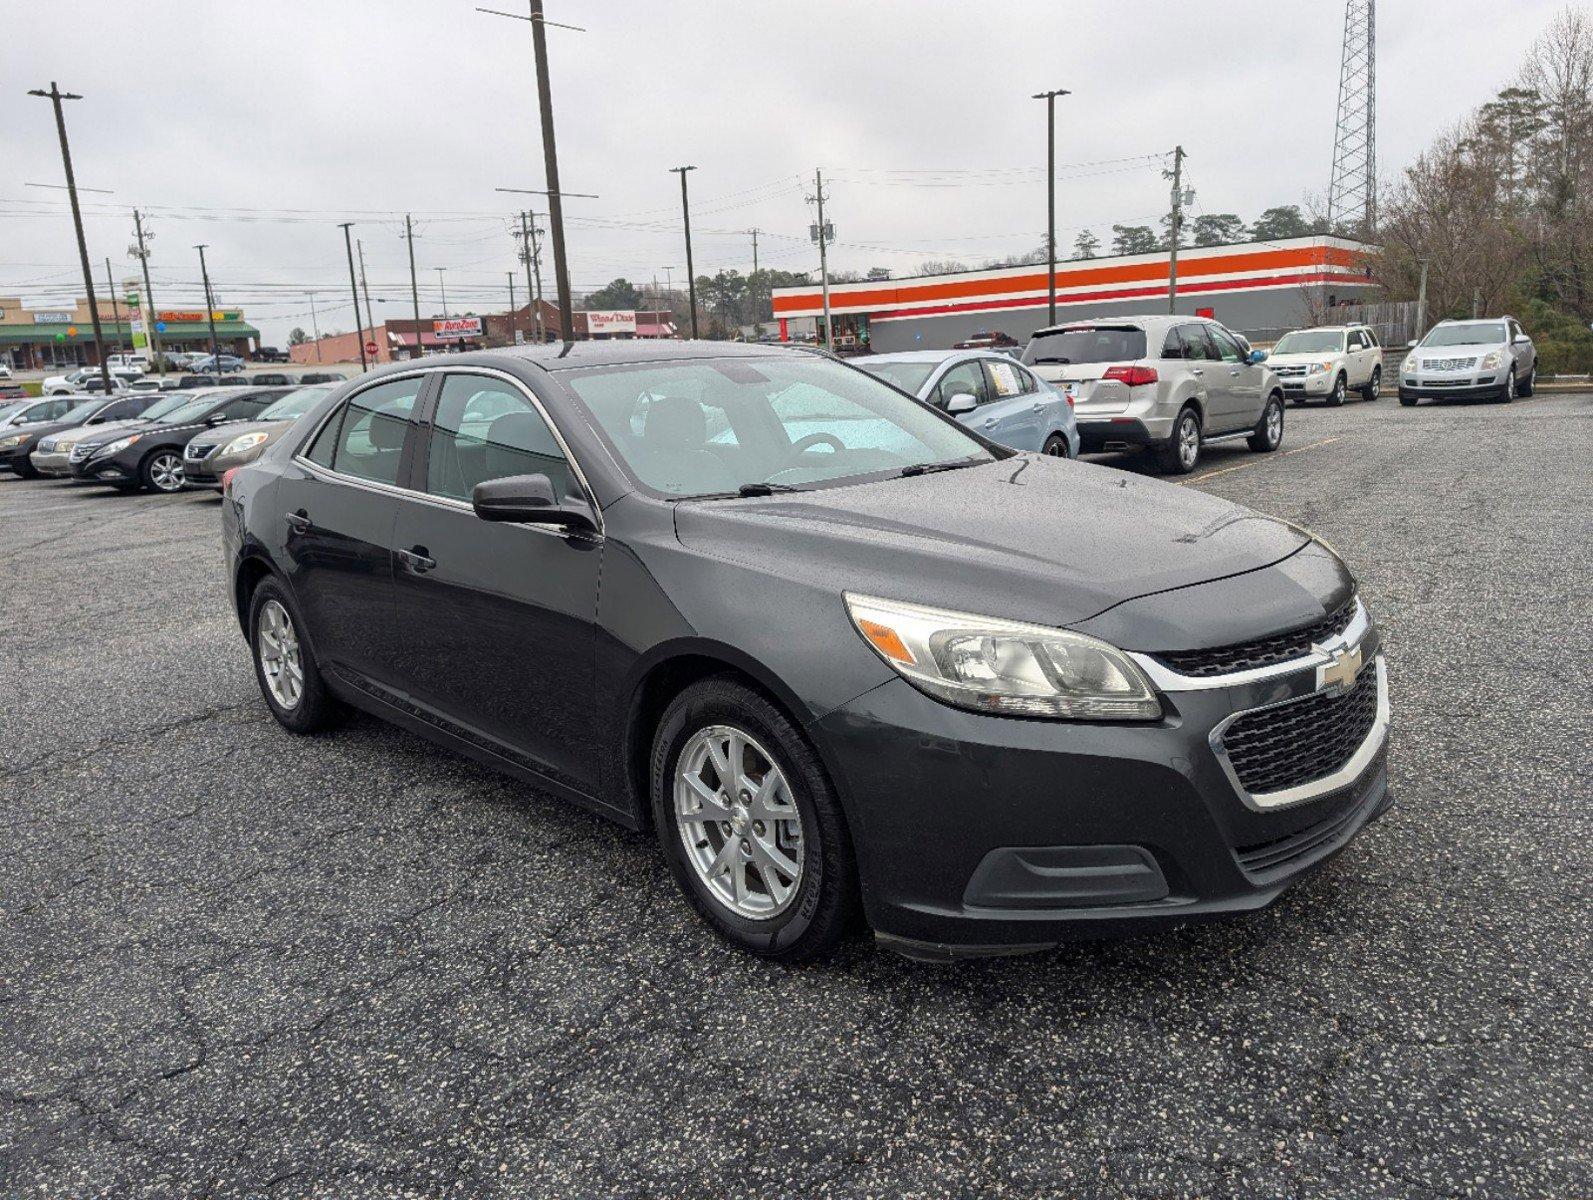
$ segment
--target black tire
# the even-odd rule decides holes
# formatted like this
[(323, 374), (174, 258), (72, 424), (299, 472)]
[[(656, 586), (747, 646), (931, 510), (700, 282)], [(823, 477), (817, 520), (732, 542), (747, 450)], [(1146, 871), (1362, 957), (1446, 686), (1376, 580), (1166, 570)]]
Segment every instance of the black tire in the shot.
[[(276, 720), (285, 728), (295, 733), (308, 734), (319, 732), (335, 726), (345, 714), (345, 708), (327, 689), (310, 646), (303, 633), (304, 625), (301, 615), (286, 588), (276, 579), (268, 576), (260, 581), (250, 597), (248, 623), (250, 652), (261, 693)], [(268, 604), (274, 603), (285, 611), (297, 638), (303, 679), (302, 690), (295, 704), (284, 704), (273, 694), (262, 659), (260, 622)]]
[(1340, 373), (1335, 379), (1333, 390), (1328, 396), (1326, 402), (1329, 407), (1337, 407), (1342, 406), (1345, 400), (1347, 388), (1347, 381), (1344, 374)]
[(1361, 392), (1363, 399), (1369, 402), (1376, 401), (1379, 397), (1381, 382), (1381, 366), (1375, 367), (1369, 383)]
[(1525, 380), (1520, 384), (1518, 395), (1523, 398), (1530, 398), (1535, 393), (1536, 362), (1534, 362)]
[(1292, 403), (1297, 406), (1303, 406), (1306, 402), (1306, 398), (1303, 394), (1292, 398)]
[[(1157, 463), (1163, 471), (1176, 474), (1188, 474), (1193, 472), (1199, 463), (1203, 448), (1199, 412), (1190, 405), (1181, 410), (1168, 439), (1156, 448)], [(1187, 426), (1192, 423), (1194, 436), (1192, 453), (1188, 448)]]
[(1066, 437), (1058, 433), (1054, 433), (1047, 438), (1042, 448), (1041, 453), (1046, 456), (1065, 458), (1071, 457), (1069, 450), (1069, 445)]
[(41, 475), (25, 456), (13, 462), (13, 469), (20, 478), (27, 479), (38, 479)]
[(181, 453), (170, 448), (159, 448), (145, 456), (138, 468), (138, 480), (144, 490), (165, 494), (174, 494), (183, 490)]
[[(1284, 428), (1283, 414), (1284, 406), (1282, 396), (1274, 392), (1268, 399), (1255, 429), (1246, 443), (1252, 451), (1267, 453), (1276, 451), (1282, 443)], [(1270, 419), (1275, 410), (1277, 420), (1274, 428)]]
[[(649, 771), (650, 801), (659, 844), (678, 885), (699, 914), (733, 945), (751, 954), (783, 962), (807, 961), (832, 951), (851, 926), (859, 909), (856, 865), (844, 814), (817, 753), (784, 714), (760, 694), (730, 677), (710, 677), (686, 688), (666, 709), (654, 734)], [(764, 920), (739, 915), (709, 889), (690, 860), (676, 815), (673, 795), (676, 767), (682, 752), (696, 733), (716, 725), (728, 725), (750, 734), (784, 775), (801, 820), (802, 867), (796, 893), (785, 909)]]
[(1507, 372), (1505, 380), (1496, 399), (1497, 402), (1507, 404), (1512, 403), (1517, 397), (1517, 382), (1513, 365)]
[(1401, 405), (1407, 407), (1413, 407), (1417, 405), (1418, 401), (1418, 396), (1400, 394), (1399, 401)]

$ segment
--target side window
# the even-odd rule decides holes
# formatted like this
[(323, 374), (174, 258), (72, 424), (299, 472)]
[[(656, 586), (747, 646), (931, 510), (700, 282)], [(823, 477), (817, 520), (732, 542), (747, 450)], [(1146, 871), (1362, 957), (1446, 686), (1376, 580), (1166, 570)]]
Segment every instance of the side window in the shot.
[(1024, 387), (1023, 372), (1014, 364), (991, 359), (982, 360), (986, 374), (988, 386), (986, 400), (992, 402), (1012, 398), (1034, 389)]
[(226, 420), (248, 419), (258, 415), (264, 409), (266, 401), (253, 397), (235, 399), (226, 403), (214, 414)]
[(1245, 357), (1236, 340), (1224, 329), (1214, 326), (1209, 326), (1206, 331), (1211, 337), (1216, 347), (1221, 360), (1230, 363), (1241, 363)]
[(1020, 382), (1022, 394), (1032, 394), (1040, 391), (1039, 381), (1028, 371), (1022, 367), (1014, 366), (1014, 370)]
[(417, 397), (424, 381), (422, 377), (410, 377), (371, 387), (355, 394), (346, 404), (337, 436), (332, 461), (333, 470), (359, 478), (394, 485), (398, 483), (403, 446)]
[(953, 396), (964, 393), (973, 395), (977, 403), (983, 404), (989, 401), (989, 391), (978, 360), (961, 362), (947, 372), (938, 386), (938, 405), (945, 409)]
[(340, 407), (325, 424), (305, 455), (312, 462), (327, 469), (331, 469), (345, 408)]
[(516, 387), (482, 376), (454, 373), (446, 374), (429, 438), (426, 491), (437, 496), (469, 501), (475, 484), (508, 476), (540, 474), (548, 476), (557, 495), (566, 496), (573, 490), (570, 466), (550, 428), (530, 401)]
[(1178, 328), (1174, 327), (1168, 331), (1163, 346), (1161, 358), (1165, 360), (1177, 360), (1189, 357), (1186, 350)]
[(1201, 325), (1186, 325), (1178, 327), (1178, 332), (1185, 348), (1185, 358), (1190, 360), (1205, 361), (1219, 361), (1219, 355), (1215, 346), (1208, 335), (1207, 328)]

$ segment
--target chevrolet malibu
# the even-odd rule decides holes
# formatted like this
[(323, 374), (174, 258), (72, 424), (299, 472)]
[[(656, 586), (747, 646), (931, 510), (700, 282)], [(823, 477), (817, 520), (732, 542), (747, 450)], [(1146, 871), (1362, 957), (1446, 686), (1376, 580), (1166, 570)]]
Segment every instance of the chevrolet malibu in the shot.
[(635, 829), (650, 829), (686, 899), (718, 933), (748, 952), (790, 962), (827, 952), (860, 915), (883, 944), (920, 958), (1005, 953), (1258, 909), (1343, 847), (1390, 804), (1385, 762), (1389, 701), (1379, 633), (1338, 555), (1300, 529), (1207, 495), (1095, 466), (1002, 448), (852, 366), (799, 350), (700, 343), (588, 342), (475, 353), (394, 366), (335, 389), (258, 459), (230, 476), (222, 507), (228, 588), (268, 710), (292, 732), (324, 730), (352, 705)]

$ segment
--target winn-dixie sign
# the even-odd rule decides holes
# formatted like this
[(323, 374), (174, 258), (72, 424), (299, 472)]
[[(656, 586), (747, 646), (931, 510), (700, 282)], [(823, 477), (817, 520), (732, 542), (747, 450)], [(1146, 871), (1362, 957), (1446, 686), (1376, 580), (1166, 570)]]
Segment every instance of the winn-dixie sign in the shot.
[(635, 333), (637, 329), (637, 319), (635, 310), (599, 310), (585, 312), (587, 327), (589, 335), (620, 333)]
[(433, 320), (433, 332), (438, 339), (463, 339), (481, 337), (484, 328), (483, 319), (479, 317), (462, 317)]

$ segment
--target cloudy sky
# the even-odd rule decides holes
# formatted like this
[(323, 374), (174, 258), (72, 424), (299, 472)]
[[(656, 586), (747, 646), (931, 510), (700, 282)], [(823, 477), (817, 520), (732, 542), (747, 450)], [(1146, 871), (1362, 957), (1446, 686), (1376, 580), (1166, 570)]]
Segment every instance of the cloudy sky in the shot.
[[(1030, 94), (1057, 86), (1076, 93), (1058, 102), (1059, 245), (1069, 247), (1079, 227), (1154, 222), (1167, 204), (1162, 155), (1182, 142), (1198, 211), (1255, 214), (1322, 194), (1329, 174), (1343, 13), (1338, 0), (810, 0), (547, 0), (548, 17), (586, 30), (550, 30), (551, 74), (564, 190), (600, 197), (566, 202), (572, 281), (577, 294), (622, 275), (638, 283), (684, 277), (676, 165), (691, 164), (696, 270), (751, 269), (751, 228), (757, 228), (761, 264), (798, 271), (817, 267), (807, 233), (814, 168), (825, 169), (837, 270), (884, 266), (905, 275), (929, 258), (977, 263), (1038, 245), (1045, 229), (1044, 106)], [(410, 312), (402, 214), (415, 213), (422, 312), (441, 311), (440, 279), (452, 311), (501, 309), (515, 264), (511, 214), (530, 200), (493, 189), (544, 186), (529, 25), (475, 11), (476, 0), (157, 0), (0, 0), (0, 292), (40, 307), (82, 293), (69, 215), (61, 192), (62, 170), (48, 102), (24, 94), (53, 80), (86, 98), (67, 106), (78, 183), (110, 192), (85, 196), (90, 256), (128, 272), (132, 206), (149, 215), (157, 302), (183, 308), (201, 301), (195, 243), (204, 242), (220, 304), (241, 305), (272, 343), (309, 321), (311, 291), (323, 330), (353, 327), (340, 220), (355, 220), (380, 317)], [(1440, 129), (1502, 86), (1563, 0), (1387, 0), (1380, 7), (1379, 164), (1394, 175)], [(480, 0), (481, 6), (522, 11), (524, 0)]]

